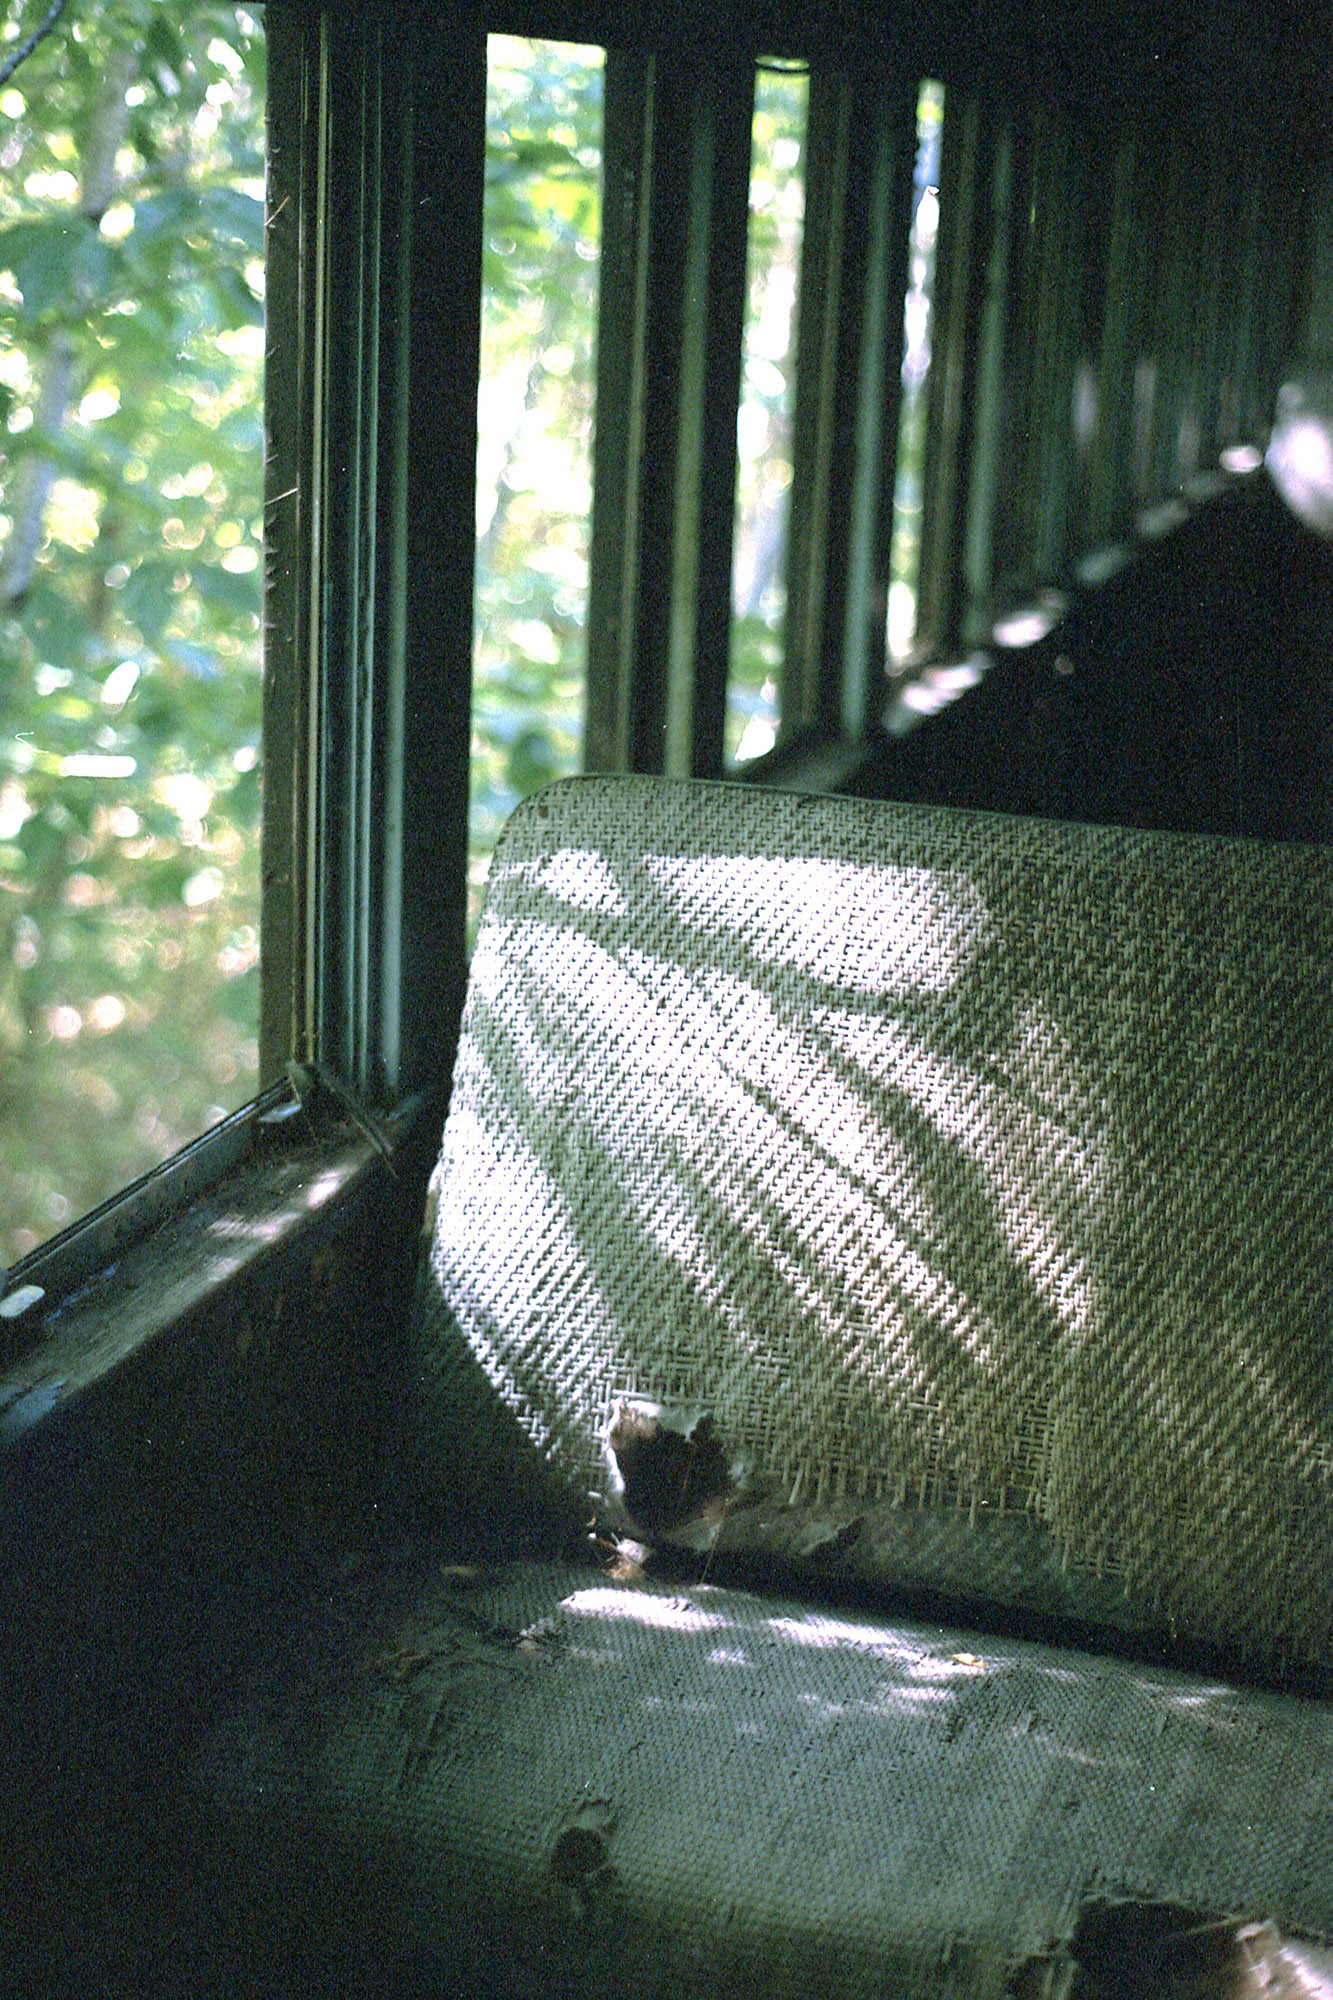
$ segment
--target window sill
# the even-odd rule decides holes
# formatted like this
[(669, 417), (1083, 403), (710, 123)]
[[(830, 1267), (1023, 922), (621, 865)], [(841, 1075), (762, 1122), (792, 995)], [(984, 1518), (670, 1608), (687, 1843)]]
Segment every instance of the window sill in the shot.
[(211, 1329), (228, 1314), (227, 1297), (260, 1288), (272, 1295), (281, 1290), (284, 1275), (324, 1237), (352, 1233), (387, 1195), (406, 1204), (417, 1184), (404, 1178), (401, 1196), (388, 1168), (363, 1136), (340, 1126), (246, 1160), (180, 1213), (139, 1237), (87, 1282), (53, 1306), (37, 1331), (34, 1344), (0, 1376), (0, 1461), (22, 1453), (39, 1433), (95, 1405), (113, 1379), (168, 1365), (173, 1375), (190, 1364), (184, 1353), (191, 1333)]

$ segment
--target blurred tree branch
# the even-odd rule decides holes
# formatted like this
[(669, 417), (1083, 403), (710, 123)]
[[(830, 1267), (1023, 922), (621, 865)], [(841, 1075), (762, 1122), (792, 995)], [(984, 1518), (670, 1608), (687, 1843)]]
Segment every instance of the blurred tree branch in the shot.
[(0, 66), (0, 88), (7, 84), (20, 66), (52, 31), (66, 4), (66, 0), (53, 0), (48, 12), (37, 26), (19, 45)]
[[(71, 0), (5, 98), (0, 222), (0, 1024), (0, 1262), (9, 1263), (201, 1130), (248, 1094), (257, 1070), (259, 790), (264, 36), (260, 8), (231, 0)], [(51, 11), (52, 0), (0, 4), (0, 65)]]

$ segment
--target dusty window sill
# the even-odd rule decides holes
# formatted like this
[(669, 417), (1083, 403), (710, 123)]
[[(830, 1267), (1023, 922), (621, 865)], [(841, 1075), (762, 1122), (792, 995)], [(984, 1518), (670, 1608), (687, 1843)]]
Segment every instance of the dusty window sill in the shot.
[(219, 1294), (308, 1247), (312, 1233), (355, 1226), (358, 1211), (387, 1184), (388, 1171), (359, 1133), (313, 1136), (243, 1163), (179, 1214), (144, 1235), (48, 1314), (32, 1346), (0, 1376), (0, 1456), (16, 1450), (57, 1412), (68, 1412), (111, 1376), (137, 1362), (147, 1363), (190, 1325), (218, 1308)]

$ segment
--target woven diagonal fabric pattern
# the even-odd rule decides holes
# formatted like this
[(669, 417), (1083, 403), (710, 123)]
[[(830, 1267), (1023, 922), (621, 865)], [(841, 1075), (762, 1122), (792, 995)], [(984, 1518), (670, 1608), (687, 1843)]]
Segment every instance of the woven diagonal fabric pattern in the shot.
[(1259, 1661), (1328, 1661), (1333, 1613), (1333, 1157), (1329, 1141), (1333, 858), (1318, 851), (651, 780), (572, 780), (516, 813), (492, 867), (438, 1177), (438, 1222), (418, 1301), (419, 1352), (444, 1477), (460, 1488), (551, 1490), (576, 1514), (603, 1482), (605, 1429), (624, 1396), (705, 1410), (742, 1480), (721, 1531), (733, 1545), (816, 1547), (832, 1542), (891, 1583), (911, 1542), (910, 1580), (1047, 1608), (1114, 1607), (1118, 1621), (1214, 1642)]
[[(1333, 1708), (1161, 1668), (971, 1631), (719, 1588), (624, 1587), (587, 1568), (526, 1563), (456, 1587), (435, 1569), (400, 1603), (377, 1565), (314, 1605), (193, 1758), (191, 1776), (234, 1832), (222, 1849), (220, 1923), (252, 1907), (242, 1883), (256, 1878), (281, 1936), (313, 1855), (340, 1854), (356, 1901), (319, 1911), (302, 1926), (336, 1952), (381, 1955), (375, 1925), (441, 1966), (435, 1984), (377, 1990), (547, 1996), (882, 2000), (989, 2000), (1070, 1992), (1068, 1982), (1014, 1982), (1014, 1967), (1070, 1940), (1081, 1904), (1107, 1896), (1205, 1913), (1261, 1913), (1281, 1930), (1326, 1937), (1333, 1928)], [(1171, 1984), (1120, 1966), (1122, 1983), (1080, 1990), (1145, 1995), (1297, 1991), (1275, 1985)]]

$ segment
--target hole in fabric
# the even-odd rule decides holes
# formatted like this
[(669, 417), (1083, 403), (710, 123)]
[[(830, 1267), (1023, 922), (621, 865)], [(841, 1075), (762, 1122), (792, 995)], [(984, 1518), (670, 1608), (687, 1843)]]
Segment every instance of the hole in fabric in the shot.
[(1246, 1997), (1333, 2000), (1333, 1984), (1305, 1948), (1283, 1939), (1270, 1923), (1245, 1923), (1236, 1918), (1187, 1910), (1172, 1905), (1129, 1902), (1092, 1902), (1082, 1908), (1071, 1944), (1020, 1966), (1007, 1988), (1012, 2000), (1145, 2000), (1242, 2000)]
[(649, 1535), (667, 1533), (691, 1521), (721, 1514), (733, 1486), (727, 1458), (713, 1431), (711, 1418), (705, 1413), (675, 1425), (658, 1406), (621, 1399), (607, 1431), (607, 1443), (615, 1465), (624, 1509), (632, 1522)]
[(551, 1872), (559, 1881), (573, 1887), (584, 1883), (607, 1863), (607, 1849), (605, 1840), (599, 1831), (576, 1825), (565, 1830), (556, 1841), (550, 1860)]
[(580, 1923), (604, 1925), (612, 1921), (617, 1892), (616, 1872), (610, 1861), (607, 1837), (615, 1826), (616, 1812), (608, 1800), (587, 1797), (575, 1807), (553, 1843), (549, 1861), (550, 1874), (561, 1887), (571, 1917)]

